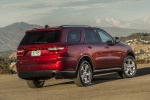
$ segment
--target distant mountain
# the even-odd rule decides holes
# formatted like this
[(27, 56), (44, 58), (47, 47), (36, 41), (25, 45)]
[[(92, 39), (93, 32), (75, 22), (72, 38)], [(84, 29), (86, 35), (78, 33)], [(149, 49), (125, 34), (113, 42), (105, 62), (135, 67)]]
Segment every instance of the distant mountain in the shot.
[[(19, 23), (15, 23), (5, 27), (0, 28), (0, 51), (15, 50), (16, 50), (16, 49), (24, 35), (26, 30), (32, 29), (34, 28), (38, 28), (42, 26), (38, 25), (30, 24), (22, 22), (21, 22)], [(149, 32), (150, 34), (150, 31), (135, 29), (120, 28), (116, 27), (102, 27), (101, 23), (100, 25), (101, 21), (97, 21), (97, 25), (96, 23), (95, 26), (100, 27), (105, 30), (113, 36), (119, 36), (117, 37), (123, 36), (127, 36), (133, 33), (142, 32)], [(113, 23), (113, 24), (117, 26), (121, 24), (122, 23), (118, 22), (117, 21), (112, 19), (111, 21), (110, 20), (106, 20), (109, 21)], [(87, 25), (91, 25), (93, 24), (89, 24)]]
[(29, 24), (22, 22), (18, 23), (15, 23), (5, 27), (1, 28), (0, 29), (0, 51), (15, 50), (16, 50), (17, 47), (22, 38), (25, 33), (25, 31), (33, 28), (41, 27), (42, 26)]
[[(138, 29), (129, 29), (125, 28), (113, 27), (99, 27), (101, 28), (108, 32), (110, 34), (115, 37), (125, 37), (131, 35), (133, 33), (137, 33), (141, 32), (142, 33), (143, 32), (150, 33), (150, 30), (144, 30), (140, 29), (142, 30)], [(98, 27), (98, 26), (97, 25), (97, 27)]]
[(84, 25), (82, 24), (94, 26), (109, 27), (116, 27), (129, 29), (133, 29), (146, 30), (150, 30), (150, 19), (141, 19), (130, 21), (123, 21), (118, 19), (110, 18), (103, 18), (98, 17), (94, 18), (91, 18), (91, 19), (78, 22), (79, 21), (71, 23), (72, 24), (79, 24), (80, 26), (80, 24)]
[(90, 24), (94, 26), (98, 26), (107, 27), (114, 27), (125, 28), (129, 28), (130, 27), (130, 23), (116, 19), (112, 18), (97, 18), (99, 17), (95, 18), (91, 20), (90, 19)]
[(148, 19), (140, 19), (132, 21), (124, 21), (112, 18), (97, 18), (99, 17), (95, 18), (92, 20), (91, 19), (91, 24), (94, 25), (105, 27), (118, 27), (122, 28), (135, 29), (141, 29), (139, 30), (143, 29), (146, 30), (150, 30), (150, 20)]

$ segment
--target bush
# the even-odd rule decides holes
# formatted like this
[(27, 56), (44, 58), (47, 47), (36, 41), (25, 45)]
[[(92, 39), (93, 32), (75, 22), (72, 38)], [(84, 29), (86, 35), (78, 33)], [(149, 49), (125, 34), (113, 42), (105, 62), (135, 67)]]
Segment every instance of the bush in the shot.
[(11, 72), (10, 68), (9, 68), (12, 62), (16, 62), (17, 61), (16, 58), (10, 58), (12, 59), (6, 58), (1, 60), (0, 61), (0, 73), (4, 72), (5, 73), (13, 73), (15, 72)]

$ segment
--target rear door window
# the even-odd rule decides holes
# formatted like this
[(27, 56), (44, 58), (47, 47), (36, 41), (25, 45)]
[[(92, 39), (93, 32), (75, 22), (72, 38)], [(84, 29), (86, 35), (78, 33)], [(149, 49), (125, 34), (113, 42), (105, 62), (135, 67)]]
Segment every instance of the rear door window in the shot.
[(54, 43), (59, 41), (61, 31), (60, 33), (60, 30), (56, 30), (52, 31), (47, 31), (37, 32), (33, 32), (25, 34), (25, 35), (20, 44), (20, 45), (24, 45), (39, 44)]
[(69, 31), (68, 34), (67, 38), (67, 42), (79, 42), (81, 37), (81, 31), (79, 30), (71, 30), (73, 31)]
[(86, 31), (85, 29), (85, 41), (88, 43), (98, 43), (99, 41), (99, 39), (97, 33), (96, 34), (95, 30), (91, 29), (87, 29)]

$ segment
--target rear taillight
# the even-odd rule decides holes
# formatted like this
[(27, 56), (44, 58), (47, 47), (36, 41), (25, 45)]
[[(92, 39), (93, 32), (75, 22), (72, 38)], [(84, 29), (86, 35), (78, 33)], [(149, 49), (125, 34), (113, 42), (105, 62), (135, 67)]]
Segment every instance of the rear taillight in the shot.
[(18, 50), (17, 52), (17, 56), (23, 56), (25, 51), (23, 50)]
[(63, 47), (51, 47), (47, 49), (49, 50), (51, 54), (61, 54), (67, 52), (68, 47), (67, 46)]

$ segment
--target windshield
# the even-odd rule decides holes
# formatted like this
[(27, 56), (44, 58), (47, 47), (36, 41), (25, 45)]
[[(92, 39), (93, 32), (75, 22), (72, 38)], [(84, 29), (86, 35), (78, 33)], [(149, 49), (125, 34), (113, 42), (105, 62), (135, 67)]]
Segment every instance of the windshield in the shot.
[(25, 45), (38, 44), (53, 43), (58, 42), (60, 37), (60, 30), (53, 30), (51, 31), (52, 30), (48, 31), (36, 32), (33, 32), (25, 34), (25, 35), (22, 40), (20, 44), (21, 45)]

